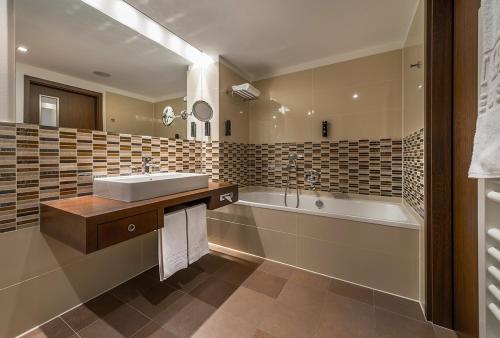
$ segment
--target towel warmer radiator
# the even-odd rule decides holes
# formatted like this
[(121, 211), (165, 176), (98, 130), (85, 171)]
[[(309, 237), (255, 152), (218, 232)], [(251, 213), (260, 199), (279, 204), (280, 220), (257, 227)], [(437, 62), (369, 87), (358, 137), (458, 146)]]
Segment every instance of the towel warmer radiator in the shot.
[(479, 226), (478, 238), (479, 258), (479, 300), (480, 338), (500, 338), (500, 180), (488, 179), (490, 180), (479, 180), (479, 195), (478, 214), (479, 218), (478, 222)]

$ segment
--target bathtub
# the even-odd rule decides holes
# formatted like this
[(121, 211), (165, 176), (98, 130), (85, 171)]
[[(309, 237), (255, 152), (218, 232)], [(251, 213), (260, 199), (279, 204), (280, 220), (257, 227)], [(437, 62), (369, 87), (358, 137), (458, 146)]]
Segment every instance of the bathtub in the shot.
[[(419, 254), (421, 234), (420, 225), (421, 221), (397, 199), (362, 196), (337, 196), (333, 194), (305, 192), (301, 193), (299, 208), (295, 208), (296, 199), (294, 190), (288, 198), (288, 208), (284, 204), (284, 189), (248, 187), (240, 190), (238, 202), (207, 213), (208, 236), (209, 242), (216, 245), (273, 260), (374, 289), (413, 299), (418, 299), (422, 280), (419, 273), (420, 258)], [(315, 203), (319, 198), (323, 203), (323, 207), (318, 208)]]
[[(359, 221), (384, 225), (414, 229), (418, 229), (420, 225), (410, 211), (401, 203), (394, 202), (389, 199), (383, 201), (359, 197), (355, 198), (342, 196), (336, 197), (332, 194), (306, 192), (299, 195), (299, 205), (297, 209), (297, 200), (296, 193), (293, 189), (287, 196), (287, 206), (285, 206), (284, 199), (285, 195), (284, 192), (259, 190), (251, 189), (242, 189), (239, 193), (239, 200), (237, 204), (246, 206), (286, 211), (355, 221)], [(320, 206), (315, 205), (317, 201), (321, 201)]]

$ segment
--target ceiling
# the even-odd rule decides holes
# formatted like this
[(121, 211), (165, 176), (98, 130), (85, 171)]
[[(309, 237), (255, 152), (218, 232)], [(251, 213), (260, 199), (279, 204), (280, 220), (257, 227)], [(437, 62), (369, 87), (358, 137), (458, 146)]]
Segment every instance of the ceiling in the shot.
[(252, 78), (261, 78), (277, 74), (284, 73), (354, 57), (400, 48), (404, 41), (417, 5), (418, 0), (258, 0), (246, 1), (224, 0), (126, 0), (126, 1), (194, 46), (211, 55), (220, 55)]
[[(189, 62), (176, 54), (101, 13), (79, 0), (42, 1), (38, 0), (15, 0), (16, 29), (16, 44), (27, 46), (30, 51), (26, 54), (16, 53), (16, 62), (24, 63), (130, 92), (153, 99), (186, 94), (186, 73)], [(108, 79), (94, 75), (93, 71), (101, 71), (112, 75)]]

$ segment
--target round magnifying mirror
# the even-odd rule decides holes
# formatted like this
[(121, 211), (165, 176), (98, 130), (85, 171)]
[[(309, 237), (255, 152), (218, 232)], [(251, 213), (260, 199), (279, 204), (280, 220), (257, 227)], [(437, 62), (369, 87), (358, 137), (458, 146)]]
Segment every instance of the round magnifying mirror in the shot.
[(204, 122), (210, 121), (213, 116), (213, 109), (206, 101), (200, 100), (198, 101), (197, 101), (193, 104), (192, 113), (199, 121)]

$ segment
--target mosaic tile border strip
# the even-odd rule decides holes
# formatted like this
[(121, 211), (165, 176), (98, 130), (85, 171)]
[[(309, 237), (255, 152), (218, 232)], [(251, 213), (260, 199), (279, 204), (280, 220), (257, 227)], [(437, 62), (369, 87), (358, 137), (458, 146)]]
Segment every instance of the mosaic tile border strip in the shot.
[(425, 214), (425, 203), (424, 196), (425, 190), (424, 186), (425, 182), (424, 177), (424, 128), (417, 131), (404, 138), (403, 143), (403, 198), (415, 211), (418, 214), (423, 218)]
[(98, 176), (125, 175), (141, 171), (142, 156), (150, 156), (160, 165), (152, 171), (178, 171), (204, 173), (210, 174), (213, 181), (217, 181), (219, 169), (218, 142), (207, 143), (199, 141), (180, 140), (75, 129), (42, 127), (37, 125), (6, 123), (0, 123), (0, 233), (39, 225), (39, 202), (88, 195), (92, 194), (92, 178)]
[[(321, 181), (315, 188), (322, 191), (398, 197), (402, 197), (402, 178), (403, 174), (402, 141), (397, 139), (382, 139), (380, 140), (366, 140), (312, 143), (310, 142), (302, 143), (250, 144), (249, 145), (225, 142), (221, 142), (221, 167), (220, 180), (245, 185), (251, 185), (284, 188), (289, 177), (294, 183), (297, 178), (300, 189), (311, 189), (310, 185), (304, 181), (304, 172), (313, 169), (321, 173)], [(288, 155), (293, 152), (304, 155), (303, 159), (299, 160), (299, 170), (290, 172), (286, 168), (288, 161)]]

